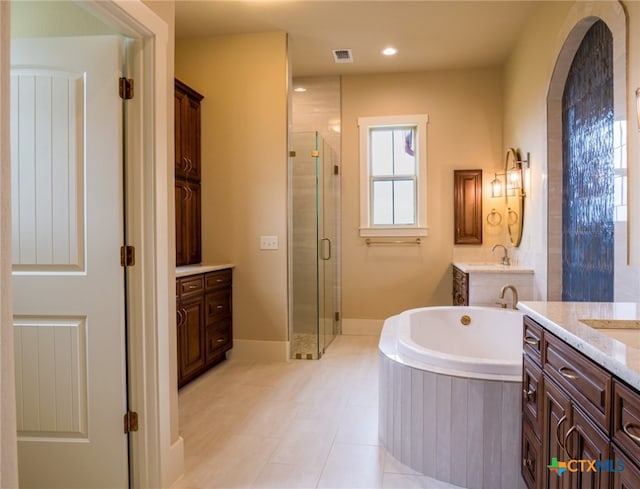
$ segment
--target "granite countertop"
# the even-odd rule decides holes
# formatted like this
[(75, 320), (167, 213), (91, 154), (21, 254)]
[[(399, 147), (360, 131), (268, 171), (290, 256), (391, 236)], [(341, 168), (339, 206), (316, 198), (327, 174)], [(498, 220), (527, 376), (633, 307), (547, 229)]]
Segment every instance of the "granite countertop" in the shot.
[(518, 309), (539, 323), (545, 328), (630, 385), (640, 390), (640, 303), (601, 303), (579, 302), (543, 302), (526, 301), (518, 303)]
[(176, 267), (176, 278), (177, 278), (214, 271), (232, 268), (236, 265), (230, 264), (197, 264), (195, 265), (191, 265)]
[(515, 265), (506, 266), (500, 263), (484, 262), (455, 262), (452, 264), (465, 273), (491, 273), (502, 274), (517, 273), (532, 274), (535, 272), (532, 268)]

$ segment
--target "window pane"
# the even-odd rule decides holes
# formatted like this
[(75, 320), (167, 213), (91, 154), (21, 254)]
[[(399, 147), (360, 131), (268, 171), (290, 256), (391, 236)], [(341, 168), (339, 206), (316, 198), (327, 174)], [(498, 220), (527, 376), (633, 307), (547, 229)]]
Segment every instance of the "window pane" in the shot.
[(374, 176), (391, 175), (393, 172), (393, 131), (388, 129), (371, 129), (370, 134), (370, 146), (371, 174)]
[(393, 202), (394, 206), (394, 224), (398, 224), (411, 225), (415, 224), (415, 182), (412, 180), (400, 180), (394, 182)]
[(415, 175), (416, 161), (415, 157), (416, 137), (414, 128), (399, 128), (394, 131), (394, 175)]
[(386, 225), (393, 224), (393, 181), (373, 181), (372, 198), (372, 220), (374, 225)]

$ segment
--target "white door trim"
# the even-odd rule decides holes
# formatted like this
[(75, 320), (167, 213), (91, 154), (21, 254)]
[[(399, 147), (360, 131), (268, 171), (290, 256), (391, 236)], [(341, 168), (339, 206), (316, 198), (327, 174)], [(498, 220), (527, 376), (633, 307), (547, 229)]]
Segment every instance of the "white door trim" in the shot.
[[(121, 29), (122, 33), (140, 40), (141, 49), (137, 63), (145, 73), (137, 90), (138, 97), (136, 122), (141, 124), (139, 155), (141, 163), (130, 176), (141, 184), (129, 197), (129, 222), (133, 223), (131, 240), (137, 247), (137, 264), (131, 270), (131, 280), (129, 321), (134, 332), (130, 339), (131, 366), (131, 404), (138, 412), (143, 430), (133, 435), (132, 487), (169, 487), (183, 472), (183, 456), (182, 441), (177, 431), (177, 391), (175, 349), (175, 338), (170, 333), (170, 319), (175, 317), (175, 299), (171, 285), (175, 278), (171, 249), (174, 238), (173, 227), (169, 221), (173, 172), (168, 163), (168, 148), (169, 86), (173, 79), (167, 62), (168, 30), (167, 24), (140, 1), (108, 0), (86, 0), (78, 3)], [(2, 368), (0, 391), (0, 487), (17, 487), (17, 462), (15, 432), (15, 400), (11, 281), (11, 243), (9, 123), (9, 2), (0, 2), (0, 155), (0, 364)]]

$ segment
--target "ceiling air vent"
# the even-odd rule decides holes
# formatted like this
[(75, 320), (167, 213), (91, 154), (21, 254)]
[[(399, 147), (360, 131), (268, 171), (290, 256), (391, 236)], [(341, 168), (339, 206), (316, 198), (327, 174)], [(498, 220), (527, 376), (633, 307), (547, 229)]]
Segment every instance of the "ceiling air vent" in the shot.
[(333, 55), (335, 63), (352, 63), (353, 59), (352, 54), (350, 49), (337, 49), (333, 51)]

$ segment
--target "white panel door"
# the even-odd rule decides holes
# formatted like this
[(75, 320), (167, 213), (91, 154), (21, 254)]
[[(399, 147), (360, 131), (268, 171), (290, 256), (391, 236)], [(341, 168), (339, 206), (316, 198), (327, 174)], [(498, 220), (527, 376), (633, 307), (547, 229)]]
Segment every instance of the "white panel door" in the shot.
[(20, 483), (22, 488), (116, 488), (128, 486), (127, 436), (122, 428), (126, 405), (125, 301), (123, 269), (120, 265), (120, 248), (123, 240), (122, 111), (117, 89), (121, 68), (121, 41), (116, 35), (75, 38), (17, 39), (11, 41), (12, 76), (11, 99), (13, 251), (14, 267), (14, 312)]

